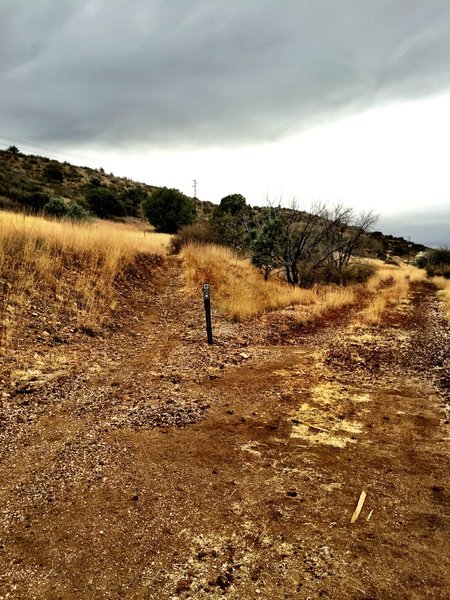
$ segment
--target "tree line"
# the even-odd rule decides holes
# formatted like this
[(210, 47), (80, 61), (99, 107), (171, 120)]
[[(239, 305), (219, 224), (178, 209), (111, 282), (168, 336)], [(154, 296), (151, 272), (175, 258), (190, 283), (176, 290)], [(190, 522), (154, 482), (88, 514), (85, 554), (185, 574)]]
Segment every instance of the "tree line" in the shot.
[[(287, 208), (272, 203), (261, 209), (252, 208), (240, 193), (226, 195), (217, 206), (198, 202), (176, 189), (164, 187), (151, 191), (140, 185), (132, 185), (118, 190), (105, 179), (103, 170), (98, 170), (85, 185), (83, 193), (77, 196), (77, 201), (48, 195), (45, 191), (40, 190), (29, 193), (20, 200), (31, 210), (53, 218), (88, 219), (94, 217), (103, 218), (143, 217), (153, 225), (156, 231), (174, 234), (173, 250), (178, 252), (182, 245), (190, 241), (201, 243), (217, 243), (230, 246), (249, 259), (261, 272), (266, 280), (274, 273), (281, 274), (290, 285), (307, 287), (319, 281), (339, 283), (367, 278), (370, 270), (367, 265), (355, 264), (351, 259), (367, 241), (367, 235), (377, 218), (371, 212), (358, 214), (341, 204), (330, 207), (318, 201), (304, 212), (294, 201)], [(48, 161), (40, 175), (57, 191), (70, 176), (70, 171), (57, 161)], [(19, 153), (16, 147), (9, 147), (9, 154)]]
[[(231, 246), (245, 256), (249, 257), (254, 265), (260, 270), (266, 281), (273, 272), (281, 273), (289, 284), (306, 288), (317, 282), (342, 283), (368, 279), (373, 269), (367, 265), (351, 263), (351, 257), (367, 243), (367, 235), (376, 221), (376, 216), (371, 212), (357, 214), (351, 209), (338, 204), (330, 208), (323, 203), (315, 203), (305, 212), (294, 202), (287, 208), (269, 203), (264, 209), (256, 210), (249, 206), (242, 194), (232, 194), (224, 197), (208, 216), (194, 222), (194, 215), (179, 229), (173, 245), (175, 251), (190, 240), (198, 243), (219, 243)], [(152, 208), (147, 214), (149, 221), (156, 225), (157, 230), (163, 230), (155, 220), (155, 214)], [(158, 204), (159, 195), (155, 195), (153, 202)], [(167, 196), (160, 206), (166, 206)], [(171, 192), (166, 190), (166, 196)]]

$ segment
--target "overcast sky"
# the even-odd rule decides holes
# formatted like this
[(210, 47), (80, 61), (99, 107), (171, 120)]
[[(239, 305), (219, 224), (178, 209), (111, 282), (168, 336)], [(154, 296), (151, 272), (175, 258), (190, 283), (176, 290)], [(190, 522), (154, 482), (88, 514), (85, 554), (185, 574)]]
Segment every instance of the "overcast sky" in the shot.
[[(10, 138), (61, 151), (57, 156), (151, 183), (176, 187), (192, 196), (192, 179), (198, 180), (198, 197), (215, 202), (228, 193), (243, 193), (251, 204), (263, 204), (266, 196), (286, 202), (293, 196), (306, 208), (311, 200), (340, 201), (359, 210), (371, 208), (381, 215), (378, 228), (431, 245), (450, 244), (450, 0), (0, 0), (0, 144), (6, 147)], [(33, 147), (16, 143), (25, 152)]]

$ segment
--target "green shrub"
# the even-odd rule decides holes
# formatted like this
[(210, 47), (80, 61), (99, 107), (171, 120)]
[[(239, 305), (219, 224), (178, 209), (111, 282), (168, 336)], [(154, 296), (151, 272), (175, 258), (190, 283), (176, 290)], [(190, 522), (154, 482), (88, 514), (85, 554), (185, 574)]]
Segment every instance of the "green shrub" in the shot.
[(343, 269), (342, 274), (342, 283), (345, 285), (355, 283), (364, 283), (368, 281), (376, 272), (376, 268), (374, 265), (367, 263), (350, 263)]
[(425, 268), (428, 276), (443, 276), (450, 279), (450, 249), (446, 248), (440, 248), (428, 252), (421, 257), (416, 262), (420, 267)]
[(148, 198), (148, 193), (142, 188), (137, 186), (135, 187), (129, 188), (123, 191), (120, 198), (125, 207), (127, 215), (138, 217), (141, 213), (141, 208), (143, 204)]
[(77, 221), (87, 221), (91, 219), (90, 213), (82, 206), (76, 202), (75, 202), (68, 205), (65, 217), (70, 220)]
[(43, 209), (45, 216), (53, 217), (58, 218), (62, 218), (67, 215), (68, 208), (64, 201), (58, 198), (51, 198), (45, 205)]
[(427, 265), (428, 259), (428, 258), (426, 254), (422, 254), (415, 259), (415, 264), (417, 267), (425, 269)]
[(120, 217), (125, 216), (125, 208), (122, 202), (116, 194), (110, 189), (103, 187), (92, 187), (86, 194), (86, 200), (91, 211), (100, 218), (105, 219), (113, 217)]
[(198, 222), (190, 225), (186, 225), (181, 228), (176, 235), (173, 236), (170, 246), (170, 252), (173, 254), (178, 254), (183, 247), (189, 243), (195, 243), (201, 245), (212, 243), (216, 243), (219, 241), (213, 229), (206, 223)]
[(64, 179), (64, 174), (62, 169), (58, 162), (49, 162), (44, 169), (44, 175), (47, 180), (53, 182), (62, 182)]

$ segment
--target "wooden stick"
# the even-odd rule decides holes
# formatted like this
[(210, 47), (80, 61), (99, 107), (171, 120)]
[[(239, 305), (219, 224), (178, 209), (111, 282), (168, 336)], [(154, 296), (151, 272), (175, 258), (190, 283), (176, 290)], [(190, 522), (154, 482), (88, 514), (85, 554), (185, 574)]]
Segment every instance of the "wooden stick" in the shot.
[(351, 524), (355, 523), (359, 516), (363, 507), (366, 497), (366, 492), (362, 491), (356, 508), (352, 516), (351, 520)]
[(292, 419), (293, 424), (306, 426), (306, 427), (317, 430), (323, 432), (329, 433), (329, 430), (325, 429), (315, 425), (302, 421), (300, 421), (296, 419)]

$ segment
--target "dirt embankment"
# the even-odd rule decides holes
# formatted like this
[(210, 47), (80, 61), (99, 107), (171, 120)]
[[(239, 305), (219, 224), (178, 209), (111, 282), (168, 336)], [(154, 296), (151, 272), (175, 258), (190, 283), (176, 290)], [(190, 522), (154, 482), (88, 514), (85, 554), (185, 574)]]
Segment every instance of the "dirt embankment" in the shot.
[[(182, 599), (327, 598), (343, 600), (446, 599), (450, 596), (449, 574), (450, 472), (448, 424), (450, 334), (432, 289), (419, 282), (412, 290), (411, 301), (377, 329), (352, 326), (352, 313), (326, 321), (327, 326), (294, 330), (277, 313), (246, 324), (232, 324), (213, 314), (215, 346), (206, 346), (201, 299), (187, 297), (180, 287), (178, 262), (173, 260), (160, 273), (158, 286), (141, 265), (138, 288), (124, 288), (121, 316), (106, 338), (74, 340), (64, 348), (65, 366), (53, 370), (54, 377), (22, 375), (13, 386), (4, 376), (0, 429), (1, 564), (0, 598), (35, 599)], [(357, 523), (349, 523), (362, 489), (368, 494)], [(53, 348), (45, 338), (35, 350), (40, 357)]]

